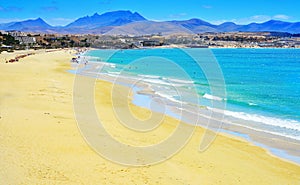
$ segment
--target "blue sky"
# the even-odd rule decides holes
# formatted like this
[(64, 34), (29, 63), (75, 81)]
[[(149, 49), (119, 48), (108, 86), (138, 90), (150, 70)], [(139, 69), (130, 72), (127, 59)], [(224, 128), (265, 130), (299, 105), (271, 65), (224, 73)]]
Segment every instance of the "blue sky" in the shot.
[(244, 24), (252, 22), (263, 22), (272, 19), (295, 22), (300, 20), (300, 0), (211, 0), (126, 0), (45, 0), (0, 0), (0, 23), (30, 19), (41, 17), (47, 22), (52, 25), (65, 25), (80, 17), (88, 15), (93, 15), (96, 11), (100, 14), (108, 11), (123, 10), (130, 10), (134, 12), (138, 12), (146, 18), (159, 21), (166, 20), (180, 20), (192, 18), (198, 18), (215, 23), (221, 23), (227, 21), (232, 21), (240, 24)]

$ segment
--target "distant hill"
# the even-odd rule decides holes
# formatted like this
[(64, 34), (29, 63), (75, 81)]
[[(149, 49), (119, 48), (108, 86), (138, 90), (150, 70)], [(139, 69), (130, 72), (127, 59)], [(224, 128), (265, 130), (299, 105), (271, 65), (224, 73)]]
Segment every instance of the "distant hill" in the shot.
[(0, 29), (3, 30), (16, 30), (26, 32), (55, 32), (55, 27), (51, 26), (44, 21), (43, 19), (39, 18), (32, 20), (28, 20), (19, 22), (15, 22), (3, 24), (0, 24)]
[(130, 11), (115, 11), (113, 12), (108, 12), (100, 15), (96, 12), (93, 16), (89, 16), (83, 17), (78, 19), (66, 26), (66, 28), (84, 28), (88, 27), (89, 29), (93, 29), (101, 27), (112, 26), (118, 26), (137, 21), (142, 21), (146, 20), (144, 17), (137, 13), (138, 12), (133, 13)]
[(216, 29), (223, 32), (238, 31), (239, 31), (239, 28), (241, 28), (241, 25), (238, 25), (232, 22), (227, 22), (223, 23), (217, 26)]
[(10, 22), (8, 23), (4, 23), (0, 24), (0, 30), (7, 30), (7, 28), (11, 25), (15, 24), (17, 22)]
[(157, 22), (148, 20), (138, 13), (129, 11), (120, 10), (120, 11), (107, 12), (100, 15), (97, 13), (91, 16), (87, 16), (80, 18), (65, 26), (56, 27), (48, 24), (41, 18), (30, 20), (0, 24), (0, 30), (15, 30), (27, 32), (59, 33), (68, 33), (91, 34), (101, 34), (124, 35), (136, 35), (155, 34), (159, 33), (163, 35), (178, 33), (192, 33), (215, 32), (229, 32), (236, 31), (259, 32), (265, 31), (272, 32), (277, 32), (300, 33), (300, 22), (293, 23), (275, 20), (271, 20), (263, 23), (253, 23), (245, 25), (238, 25), (232, 22), (226, 22), (219, 25), (215, 25), (197, 18), (186, 20), (177, 20)]
[(194, 33), (190, 30), (182, 26), (174, 24), (168, 22), (164, 22), (144, 21), (140, 21), (138, 22), (130, 23), (125, 25), (116, 27), (113, 29), (105, 33), (105, 34), (110, 35), (140, 35), (159, 34), (166, 35), (183, 33), (181, 34), (190, 34)]
[(171, 23), (178, 25), (180, 25), (188, 29), (194, 33), (205, 32), (218, 32), (218, 30), (214, 28), (216, 27), (216, 26), (205, 21), (199, 19), (195, 19), (194, 17), (194, 19), (179, 21), (173, 20), (175, 21), (168, 21)]
[(296, 23), (292, 23), (280, 21), (275, 20), (271, 20), (263, 23), (253, 23), (243, 26), (238, 29), (240, 31), (249, 31), (253, 32), (260, 31), (268, 31), (285, 32), (296, 33), (300, 33), (300, 22)]

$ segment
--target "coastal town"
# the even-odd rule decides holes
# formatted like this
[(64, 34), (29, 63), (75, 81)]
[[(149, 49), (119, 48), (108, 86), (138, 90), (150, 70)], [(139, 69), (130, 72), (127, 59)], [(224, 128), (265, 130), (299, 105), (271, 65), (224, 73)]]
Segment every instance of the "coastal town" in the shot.
[(90, 47), (102, 49), (129, 49), (149, 47), (169, 47), (192, 48), (300, 48), (300, 34), (294, 34), (279, 32), (223, 32), (217, 33), (211, 32), (195, 34), (177, 34), (167, 35), (155, 34), (138, 36), (120, 35), (90, 34), (56, 34), (34, 33), (28, 33), (17, 31), (0, 31), (0, 41), (1, 51), (10, 51), (28, 49), (51, 49), (60, 48), (83, 47)]

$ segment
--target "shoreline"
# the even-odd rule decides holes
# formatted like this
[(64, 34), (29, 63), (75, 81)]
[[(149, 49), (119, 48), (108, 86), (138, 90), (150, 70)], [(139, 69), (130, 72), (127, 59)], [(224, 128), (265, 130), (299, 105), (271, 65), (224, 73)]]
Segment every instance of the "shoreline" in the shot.
[[(223, 125), (219, 131), (220, 133), (227, 133), (223, 131), (231, 132), (236, 133), (232, 135), (235, 137), (240, 134), (240, 139), (242, 139), (265, 149), (271, 154), (275, 156), (296, 164), (299, 165), (300, 163), (300, 157), (299, 152), (293, 152), (295, 148), (299, 148), (300, 144), (298, 140), (293, 139), (268, 133), (262, 131), (258, 131), (248, 128), (236, 125), (229, 124), (223, 123)], [(148, 106), (151, 101), (153, 92), (147, 93), (141, 89), (146, 88), (145, 85), (142, 85), (139, 90), (143, 91), (143, 93), (134, 92), (137, 90), (133, 90), (133, 98), (132, 102), (136, 105), (140, 107), (149, 109), (156, 112), (160, 112), (152, 109)], [(180, 119), (179, 114), (174, 111), (174, 107), (170, 106), (165, 113), (170, 116), (176, 119)], [(131, 84), (130, 80), (122, 79), (116, 84), (130, 88)], [(113, 77), (103, 75), (99, 79), (112, 83)], [(148, 102), (137, 102), (144, 98), (139, 98), (137, 101), (135, 98), (136, 95), (146, 97)], [(83, 75), (86, 75), (95, 78), (92, 73), (88, 73)], [(203, 128), (205, 125), (196, 125)], [(188, 123), (188, 119), (184, 118), (183, 119)], [(286, 156), (281, 152), (287, 152)], [(241, 135), (245, 135), (248, 137), (241, 137)], [(89, 70), (93, 71), (89, 67), (88, 72)], [(228, 127), (226, 131), (225, 126)], [(275, 150), (277, 152), (271, 152)], [(79, 73), (84, 72), (83, 70)], [(283, 145), (281, 144), (286, 143)], [(202, 121), (205, 122), (207, 121)]]
[[(217, 133), (224, 135), (228, 137), (235, 137), (244, 141), (246, 141), (254, 145), (262, 148), (266, 150), (269, 154), (282, 160), (290, 162), (300, 166), (300, 153), (290, 149), (299, 148), (300, 146), (300, 141), (290, 138), (260, 131), (253, 130), (250, 128), (248, 128), (231, 125), (228, 122), (230, 129), (223, 128), (224, 124), (223, 122), (223, 126), (219, 129)], [(149, 92), (142, 90), (142, 88), (137, 89), (132, 89), (133, 95), (132, 103), (137, 106), (158, 112), (160, 112), (148, 106), (149, 102), (153, 101), (151, 95), (155, 92)], [(176, 119), (182, 119), (179, 114), (171, 110), (170, 106), (164, 113), (165, 114)], [(280, 144), (274, 143), (272, 139), (268, 138), (276, 138), (277, 142), (282, 143)], [(204, 125), (195, 125), (198, 127), (204, 128)], [(282, 144), (286, 145), (282, 148)], [(186, 124), (190, 124), (187, 121)]]
[[(5, 88), (0, 89), (0, 101), (3, 106), (0, 107), (0, 148), (2, 152), (0, 156), (0, 184), (79, 184), (120, 184), (124, 183), (131, 184), (181, 184), (185, 183), (194, 184), (201, 182), (205, 184), (269, 184), (273, 182), (281, 184), (294, 184), (299, 182), (300, 166), (269, 155), (266, 150), (236, 138), (219, 135), (211, 146), (204, 153), (198, 151), (200, 137), (205, 130), (200, 127), (196, 129), (191, 139), (183, 149), (169, 160), (155, 165), (135, 168), (115, 164), (100, 157), (86, 143), (78, 130), (72, 107), (72, 95), (74, 75), (67, 72), (71, 67), (70, 60), (72, 56), (69, 51), (62, 50), (50, 53), (42, 53), (24, 58), (19, 63), (11, 64), (0, 63), (0, 85)], [(113, 115), (112, 106), (109, 98), (111, 90), (113, 84), (97, 79), (96, 86), (96, 108), (102, 119), (106, 121), (107, 128), (119, 140), (130, 144), (143, 145), (149, 143), (155, 143), (172, 131), (176, 124), (176, 120), (167, 116), (164, 124), (154, 133), (135, 134), (119, 126)], [(148, 110), (129, 104), (133, 111), (141, 117), (147, 117)], [(131, 91), (127, 88), (117, 85), (118, 90)]]
[[(283, 136), (279, 136), (274, 134), (261, 131), (254, 130), (250, 128), (231, 124), (227, 120), (227, 123), (224, 119), (221, 128), (217, 131), (219, 133), (238, 138), (244, 140), (262, 148), (266, 149), (270, 154), (283, 160), (291, 162), (295, 164), (300, 165), (300, 153), (290, 149), (300, 148), (300, 141), (295, 139)], [(152, 92), (145, 91), (141, 88), (137, 89), (132, 89), (133, 93), (133, 98), (132, 103), (140, 107), (149, 109), (150, 110), (160, 112), (154, 109), (152, 110), (150, 106), (146, 106), (153, 100), (153, 94), (156, 92)], [(174, 118), (175, 119), (182, 119), (179, 114), (174, 111), (174, 107), (170, 106), (166, 111), (165, 114)], [(273, 139), (277, 140), (281, 144), (275, 143)], [(195, 125), (198, 127), (204, 127), (204, 125)], [(190, 124), (187, 119), (185, 119), (187, 124)], [(282, 147), (283, 144), (288, 144), (284, 147)], [(145, 101), (139, 101), (143, 99)], [(227, 126), (229, 128), (223, 128)], [(147, 87), (143, 89), (147, 89)]]
[[(233, 136), (237, 136), (257, 146), (261, 147), (265, 149), (273, 155), (296, 164), (300, 166), (300, 151), (296, 149), (300, 147), (300, 141), (296, 139), (285, 136), (277, 135), (275, 133), (267, 132), (257, 129), (242, 125), (243, 123), (248, 121), (241, 119), (240, 118), (238, 122), (234, 121), (238, 118), (232, 118), (229, 116), (225, 116), (222, 126), (219, 131), (220, 132), (228, 134), (228, 133), (232, 132)], [(149, 105), (152, 98), (159, 97), (166, 100), (166, 98), (156, 94), (154, 90), (149, 91), (150, 84), (143, 82), (143, 85), (139, 86), (139, 90), (132, 90), (134, 93), (133, 97), (137, 96), (143, 96), (148, 98), (141, 98), (140, 97), (138, 101), (133, 98), (132, 103), (140, 107), (146, 108), (156, 112), (164, 113), (150, 108)], [(175, 104), (168, 107), (167, 111), (167, 115), (172, 117), (176, 119), (180, 119), (180, 110), (177, 109)], [(130, 82), (134, 79), (129, 80), (124, 76), (119, 82), (118, 84), (131, 88), (133, 82)], [(109, 74), (103, 74), (100, 79), (111, 82), (113, 81), (114, 77)], [(200, 115), (202, 122), (206, 122), (206, 114), (203, 109)], [(96, 78), (93, 73), (93, 69), (89, 68), (86, 72), (90, 74), (84, 74)], [(194, 117), (184, 118), (182, 119), (189, 124), (189, 120), (197, 119), (195, 115)], [(93, 68), (98, 65), (103, 65), (96, 62), (90, 62), (90, 67)], [(206, 126), (202, 124), (197, 126), (204, 127)], [(141, 102), (143, 99), (148, 102)], [(84, 67), (82, 72), (84, 73)], [(168, 100), (167, 101), (172, 102)]]

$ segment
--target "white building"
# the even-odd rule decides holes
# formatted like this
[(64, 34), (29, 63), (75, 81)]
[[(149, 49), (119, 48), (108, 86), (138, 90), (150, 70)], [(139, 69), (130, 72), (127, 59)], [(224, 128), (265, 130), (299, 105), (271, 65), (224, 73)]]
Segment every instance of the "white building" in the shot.
[(9, 35), (14, 36), (12, 37), (26, 36), (27, 36), (27, 34), (23, 32), (19, 31), (8, 31)]
[(36, 43), (36, 41), (35, 37), (21, 36), (14, 36), (14, 39), (19, 41), (21, 45), (22, 44), (32, 44)]
[(5, 30), (0, 30), (0, 33), (3, 35), (8, 35), (8, 32), (4, 31)]

